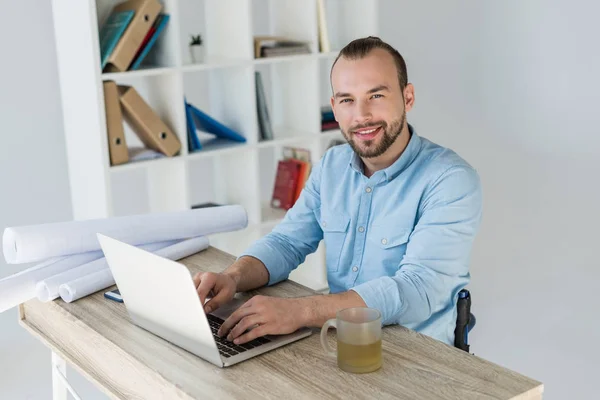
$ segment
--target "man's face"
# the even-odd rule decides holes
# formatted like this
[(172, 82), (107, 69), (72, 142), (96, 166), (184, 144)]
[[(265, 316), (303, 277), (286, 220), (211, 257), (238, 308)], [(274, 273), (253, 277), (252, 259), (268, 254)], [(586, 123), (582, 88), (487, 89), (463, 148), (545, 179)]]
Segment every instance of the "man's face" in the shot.
[(346, 139), (359, 156), (365, 158), (377, 158), (387, 151), (401, 133), (406, 117), (406, 111), (404, 97), (399, 84), (397, 70), (392, 56), (384, 50), (375, 49), (362, 59), (349, 60), (342, 57), (338, 60), (333, 69), (331, 78), (333, 91), (331, 102), (335, 116)]

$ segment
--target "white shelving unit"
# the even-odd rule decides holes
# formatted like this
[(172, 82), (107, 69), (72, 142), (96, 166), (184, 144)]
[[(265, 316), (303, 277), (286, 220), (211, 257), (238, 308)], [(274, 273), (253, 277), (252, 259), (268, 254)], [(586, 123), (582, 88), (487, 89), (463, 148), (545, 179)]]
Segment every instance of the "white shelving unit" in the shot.
[[(269, 208), (277, 164), (283, 146), (296, 146), (311, 149), (312, 163), (317, 163), (333, 138), (343, 138), (339, 131), (320, 132), (320, 106), (328, 104), (330, 95), (329, 71), (339, 49), (353, 38), (377, 34), (377, 0), (325, 0), (329, 36), (333, 51), (319, 54), (317, 0), (163, 0), (164, 12), (171, 16), (152, 53), (152, 66), (140, 70), (115, 73), (101, 73), (98, 32), (113, 6), (121, 1), (107, 0), (53, 0), (54, 22), (74, 219), (84, 219), (188, 209), (199, 203), (241, 204), (247, 211), (250, 225), (242, 231), (211, 236), (211, 244), (235, 255), (272, 229), (286, 213)], [(177, 156), (110, 166), (102, 84), (106, 79), (133, 86), (178, 136), (182, 144), (182, 151)], [(216, 119), (242, 134), (248, 143), (206, 142), (202, 150), (192, 153), (188, 151), (184, 103), (184, 98)], [(310, 41), (312, 54), (254, 59), (253, 36), (266, 34), (283, 36)], [(327, 287), (323, 245), (292, 274), (292, 278), (317, 290)], [(259, 138), (254, 77), (255, 71), (261, 71), (274, 130), (274, 140), (261, 142)], [(203, 64), (191, 64), (188, 48), (189, 35), (203, 35), (205, 56)], [(124, 122), (127, 146), (141, 146), (141, 142)]]

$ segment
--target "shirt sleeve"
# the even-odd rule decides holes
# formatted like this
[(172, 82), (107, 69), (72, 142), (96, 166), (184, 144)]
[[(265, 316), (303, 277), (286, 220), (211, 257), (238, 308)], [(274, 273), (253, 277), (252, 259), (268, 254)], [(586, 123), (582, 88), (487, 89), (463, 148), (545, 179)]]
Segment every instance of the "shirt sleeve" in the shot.
[(288, 278), (292, 271), (305, 261), (306, 256), (316, 251), (319, 243), (323, 237), (323, 233), (317, 221), (314, 211), (320, 207), (320, 184), (322, 165), (322, 161), (314, 166), (298, 199), (292, 208), (288, 210), (284, 218), (271, 232), (255, 242), (240, 256), (252, 256), (262, 261), (269, 273), (268, 285), (272, 285)]
[(480, 224), (482, 209), (482, 194), (479, 176), (472, 168), (460, 166), (451, 168), (442, 174), (426, 193), (421, 205), (421, 214), (407, 244), (406, 252), (395, 275), (378, 278), (359, 285), (351, 289), (358, 293), (366, 304), (381, 311), (383, 324), (406, 324), (424, 322), (433, 314), (449, 306), (451, 299), (469, 282), (469, 264), (472, 245)]

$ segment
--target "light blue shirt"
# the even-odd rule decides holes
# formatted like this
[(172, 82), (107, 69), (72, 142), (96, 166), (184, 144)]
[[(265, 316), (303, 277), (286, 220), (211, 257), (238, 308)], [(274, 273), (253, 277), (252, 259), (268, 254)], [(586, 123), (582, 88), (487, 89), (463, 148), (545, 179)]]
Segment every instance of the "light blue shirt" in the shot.
[(381, 311), (383, 325), (400, 324), (453, 346), (458, 292), (468, 284), (470, 279), (469, 267), (472, 244), (480, 223), (482, 208), (482, 192), (478, 174), (469, 164), (454, 152), (417, 135), (413, 127), (409, 125), (411, 137), (405, 150), (395, 163), (367, 178), (363, 173), (362, 162), (348, 144), (332, 147), (314, 167), (298, 200), (272, 232), (252, 244), (243, 255), (254, 256), (264, 263), (269, 273), (269, 286), (283, 280), (316, 249), (321, 239), (325, 241), (327, 275), (331, 294), (352, 290), (360, 295), (367, 305)]

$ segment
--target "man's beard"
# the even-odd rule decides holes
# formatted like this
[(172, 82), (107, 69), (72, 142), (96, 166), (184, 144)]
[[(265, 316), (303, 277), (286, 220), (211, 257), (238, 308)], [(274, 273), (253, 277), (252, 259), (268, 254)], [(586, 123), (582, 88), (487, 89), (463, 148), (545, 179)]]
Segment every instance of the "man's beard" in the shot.
[[(366, 158), (375, 158), (385, 153), (393, 144), (401, 133), (406, 117), (406, 113), (404, 110), (402, 117), (393, 121), (388, 125), (386, 121), (375, 122), (363, 125), (354, 126), (346, 132), (342, 131), (346, 139), (356, 154), (361, 157)], [(350, 134), (347, 132), (352, 132), (358, 129), (373, 127), (376, 127), (380, 125), (383, 131), (382, 136), (378, 145), (374, 145), (374, 140), (359, 141), (363, 146), (358, 146), (354, 139), (355, 134)]]

